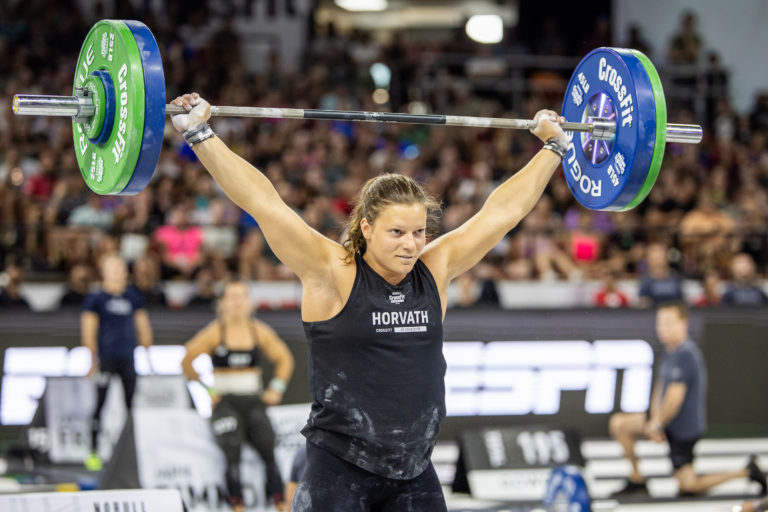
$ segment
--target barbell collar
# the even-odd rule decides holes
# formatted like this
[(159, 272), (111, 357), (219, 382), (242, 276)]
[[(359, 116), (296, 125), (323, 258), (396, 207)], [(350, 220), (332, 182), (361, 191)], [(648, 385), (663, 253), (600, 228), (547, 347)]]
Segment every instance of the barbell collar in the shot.
[(596, 118), (592, 122), (593, 128), (591, 131), (593, 139), (606, 140), (610, 140), (615, 134), (616, 127), (615, 122), (606, 119)]
[[(380, 112), (323, 110), (234, 106), (211, 106), (211, 115), (218, 117), (236, 117), (335, 120), (420, 124), (517, 129), (531, 130), (537, 125), (533, 120), (484, 117), (411, 114)], [(86, 96), (60, 96), (26, 95), (18, 94), (13, 97), (13, 112), (18, 115), (58, 116), (85, 119), (95, 114), (92, 99)], [(615, 122), (599, 118), (590, 123), (565, 122), (562, 126), (565, 131), (590, 132), (595, 139), (608, 140), (615, 135)], [(703, 133), (702, 126), (687, 124), (675, 124), (669, 123), (666, 130), (668, 142), (696, 144), (701, 141)], [(166, 113), (170, 115), (183, 114), (187, 112), (184, 108), (173, 104), (167, 104)]]

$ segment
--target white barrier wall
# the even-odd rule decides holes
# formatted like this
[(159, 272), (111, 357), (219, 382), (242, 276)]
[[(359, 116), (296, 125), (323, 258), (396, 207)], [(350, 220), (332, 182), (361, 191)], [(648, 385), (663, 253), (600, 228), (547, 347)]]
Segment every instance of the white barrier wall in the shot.
[[(496, 285), (502, 307), (520, 309), (543, 308), (567, 308), (592, 306), (594, 296), (601, 286), (600, 281), (498, 281)], [(251, 282), (250, 287), (251, 297), (257, 307), (268, 309), (298, 309), (301, 299), (301, 283), (290, 281), (282, 282)], [(22, 294), (28, 301), (33, 310), (42, 312), (55, 310), (64, 291), (64, 283), (27, 283), (22, 286)], [(182, 308), (194, 293), (194, 284), (186, 282), (166, 282), (163, 287), (170, 305)], [(626, 294), (632, 305), (636, 303), (639, 284), (636, 280), (623, 280), (616, 283), (618, 288)], [(702, 291), (700, 283), (694, 280), (688, 280), (683, 283), (684, 293), (689, 300), (695, 299)], [(457, 303), (459, 291), (454, 282), (449, 289), (448, 304), (450, 308)], [(763, 281), (760, 285), (768, 294), (768, 281)], [(479, 293), (479, 285), (476, 285), (475, 293)]]
[(135, 510), (145, 512), (182, 512), (183, 508), (179, 492), (171, 489), (162, 490), (132, 490), (94, 491), (67, 493), (31, 493), (16, 495), (0, 495), (0, 510), (15, 512), (26, 512), (47, 511), (66, 512)]

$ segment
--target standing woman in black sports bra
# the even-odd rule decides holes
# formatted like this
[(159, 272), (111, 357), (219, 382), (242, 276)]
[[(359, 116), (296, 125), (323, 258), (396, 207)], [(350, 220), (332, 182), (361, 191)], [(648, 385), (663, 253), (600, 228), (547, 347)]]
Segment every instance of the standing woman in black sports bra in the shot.
[(445, 411), (445, 363), (442, 353), (442, 325), (450, 281), (474, 266), (533, 208), (566, 152), (570, 142), (559, 124), (565, 120), (552, 111), (539, 111), (533, 133), (546, 143), (525, 167), (494, 190), (478, 213), (458, 228), (426, 244), (428, 220), (434, 218), (439, 208), (413, 179), (397, 174), (383, 174), (365, 183), (349, 222), (347, 239), (340, 245), (311, 228), (283, 201), (267, 177), (226, 147), (205, 122), (210, 118), (210, 105), (195, 93), (173, 100), (189, 112), (173, 117), (173, 123), (212, 176), (231, 199), (255, 218), (274, 254), (299, 277), (303, 286), (301, 312), (310, 349), (309, 376), (313, 405), (304, 433), (307, 438), (307, 468), (292, 501), (292, 511), (446, 511), (444, 496), (430, 458)]
[[(183, 371), (190, 380), (198, 380), (199, 376), (192, 366), (194, 359), (205, 353), (210, 355), (213, 365), (214, 386), (208, 388), (212, 401), (211, 425), (215, 437), (225, 456), (227, 465), (226, 480), (230, 503), (234, 510), (243, 510), (242, 485), (239, 472), (242, 443), (249, 442), (258, 452), (266, 465), (266, 494), (280, 510), (284, 510), (283, 483), (274, 458), (275, 435), (264, 407), (279, 404), (293, 371), (294, 361), (290, 351), (270, 326), (252, 317), (253, 309), (246, 282), (232, 281), (226, 285), (218, 305), (218, 317), (197, 333), (186, 345), (186, 354), (182, 362)], [(274, 375), (266, 389), (262, 391), (260, 360), (262, 354), (274, 365)]]

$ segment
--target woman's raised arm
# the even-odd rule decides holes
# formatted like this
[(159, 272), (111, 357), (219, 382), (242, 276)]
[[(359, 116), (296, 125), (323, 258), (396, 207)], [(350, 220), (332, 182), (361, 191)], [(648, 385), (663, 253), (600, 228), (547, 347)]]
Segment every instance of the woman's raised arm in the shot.
[[(204, 129), (210, 116), (210, 104), (194, 93), (176, 98), (173, 103), (185, 107), (189, 113), (173, 116), (173, 124), (184, 136), (203, 165), (231, 200), (252, 216), (257, 222), (271, 249), (280, 260), (303, 280), (307, 277), (317, 277), (328, 273), (330, 259), (344, 254), (343, 248), (307, 225), (304, 220), (283, 201), (270, 181), (256, 168), (229, 149), (222, 141)], [(194, 133), (202, 141), (195, 143)]]
[(559, 124), (565, 121), (554, 112), (546, 110), (538, 112), (535, 118), (539, 122), (533, 133), (546, 142), (545, 148), (532, 158), (528, 164), (494, 190), (479, 211), (462, 225), (431, 242), (425, 249), (421, 259), (429, 268), (442, 292), (451, 280), (474, 266), (512, 229), (520, 222), (536, 204), (553, 174), (560, 164), (568, 145), (568, 140)]

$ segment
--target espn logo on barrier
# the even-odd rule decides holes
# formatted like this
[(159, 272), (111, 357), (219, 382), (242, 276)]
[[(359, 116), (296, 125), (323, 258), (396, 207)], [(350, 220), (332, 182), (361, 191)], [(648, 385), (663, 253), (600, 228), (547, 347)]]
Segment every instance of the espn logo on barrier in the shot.
[(578, 340), (567, 341), (449, 342), (444, 344), (444, 354), (448, 366), (445, 379), (447, 414), (451, 416), (496, 415), (553, 415), (560, 411), (562, 392), (567, 391), (587, 391), (583, 410), (590, 414), (606, 414), (614, 411), (618, 386), (622, 387), (618, 403), (619, 409), (626, 412), (641, 412), (648, 408), (652, 384), (653, 350), (645, 340), (597, 340), (593, 342)]
[[(86, 376), (91, 364), (91, 355), (89, 350), (82, 346), (71, 348), (60, 346), (49, 347), (6, 347), (4, 354), (2, 380), (0, 386), (0, 425), (25, 425), (31, 421), (38, 406), (38, 402), (44, 391), (47, 377)], [(158, 345), (149, 347), (148, 351), (141, 347), (134, 349), (136, 370), (139, 375), (177, 375), (181, 373), (180, 363), (185, 353), (184, 347), (179, 345)], [(208, 356), (204, 355), (194, 361), (193, 365), (205, 384), (212, 385), (212, 365)], [(200, 409), (201, 414), (210, 415), (210, 403), (206, 390), (197, 384), (190, 383), (190, 392), (195, 400), (196, 395), (204, 395), (205, 406)], [(152, 361), (151, 367), (148, 358)]]

